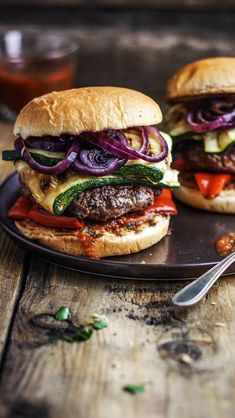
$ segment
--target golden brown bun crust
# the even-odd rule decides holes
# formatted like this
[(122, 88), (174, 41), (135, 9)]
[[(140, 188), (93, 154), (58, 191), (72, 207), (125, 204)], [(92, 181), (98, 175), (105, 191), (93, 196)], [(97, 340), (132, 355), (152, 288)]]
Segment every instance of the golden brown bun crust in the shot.
[(167, 100), (170, 102), (176, 102), (181, 100), (194, 98), (196, 96), (202, 96), (222, 94), (228, 94), (235, 93), (235, 58), (229, 57), (215, 57), (217, 58), (212, 58), (196, 61), (187, 65), (174, 74), (169, 80), (167, 86)]
[(89, 87), (74, 89), (58, 92), (53, 92), (32, 100), (21, 111), (16, 121), (13, 134), (18, 135), (25, 139), (30, 136), (42, 136), (47, 135), (58, 136), (64, 133), (77, 135), (84, 131), (101, 131), (109, 128), (116, 129), (124, 129), (137, 126), (145, 126), (157, 124), (162, 121), (162, 113), (157, 103), (147, 96), (139, 92), (125, 88), (115, 87), (98, 87)]
[(201, 193), (201, 192), (195, 189), (184, 186), (182, 186), (178, 189), (174, 190), (174, 196), (179, 200), (191, 206), (208, 211), (222, 213), (231, 214), (235, 214), (235, 190), (229, 190), (223, 191), (220, 195), (213, 199), (205, 199)]
[[(136, 233), (134, 231), (130, 231), (121, 236), (116, 235), (112, 233), (105, 232), (101, 237), (96, 239), (92, 245), (92, 255), (98, 258), (135, 253), (151, 246), (159, 241), (167, 234), (169, 225), (170, 215), (156, 215), (156, 224), (150, 227), (149, 223), (144, 224), (140, 232)], [(86, 252), (78, 237), (71, 232), (64, 232), (58, 229), (40, 226), (28, 219), (14, 222), (21, 233), (31, 239), (34, 239), (38, 241), (42, 244), (55, 250), (77, 256), (86, 255)]]

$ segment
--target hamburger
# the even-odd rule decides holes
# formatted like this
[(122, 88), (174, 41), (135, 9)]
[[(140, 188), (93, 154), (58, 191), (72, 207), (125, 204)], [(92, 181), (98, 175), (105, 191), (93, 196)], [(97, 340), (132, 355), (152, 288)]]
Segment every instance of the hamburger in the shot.
[(56, 250), (74, 255), (84, 255), (97, 258), (137, 252), (154, 244), (163, 238), (168, 232), (170, 215), (177, 212), (171, 197), (170, 188), (178, 186), (177, 171), (171, 169), (171, 139), (169, 135), (159, 132), (156, 126), (162, 119), (161, 111), (157, 103), (142, 93), (128, 89), (112, 87), (88, 87), (52, 93), (34, 99), (21, 110), (14, 127), (14, 150), (3, 152), (3, 159), (14, 161), (21, 185), (21, 196), (9, 211), (9, 217), (15, 220), (16, 226), (22, 234)]
[(219, 57), (201, 60), (191, 63), (178, 71), (169, 79), (167, 87), (167, 99), (170, 104), (170, 108), (167, 117), (167, 128), (173, 140), (174, 162), (173, 167), (180, 171), (179, 179), (181, 186), (175, 193), (176, 197), (183, 202), (194, 207), (210, 211), (234, 214), (235, 210), (235, 58)]

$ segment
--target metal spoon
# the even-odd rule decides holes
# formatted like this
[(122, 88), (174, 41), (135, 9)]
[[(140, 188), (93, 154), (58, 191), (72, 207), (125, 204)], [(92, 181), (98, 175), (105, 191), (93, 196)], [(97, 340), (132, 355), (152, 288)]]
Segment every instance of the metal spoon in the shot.
[(202, 298), (209, 290), (216, 281), (229, 266), (235, 262), (235, 252), (234, 252), (228, 256), (221, 261), (212, 268), (197, 279), (179, 291), (172, 299), (173, 304), (180, 306), (190, 306), (200, 301)]

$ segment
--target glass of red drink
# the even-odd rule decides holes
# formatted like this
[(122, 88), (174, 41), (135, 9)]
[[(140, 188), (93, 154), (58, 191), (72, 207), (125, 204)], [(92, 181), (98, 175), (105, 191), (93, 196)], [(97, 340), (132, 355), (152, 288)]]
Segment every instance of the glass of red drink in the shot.
[(14, 119), (22, 107), (33, 98), (52, 91), (68, 89), (74, 87), (78, 45), (71, 37), (62, 32), (11, 30), (0, 33), (0, 115), (7, 119)]

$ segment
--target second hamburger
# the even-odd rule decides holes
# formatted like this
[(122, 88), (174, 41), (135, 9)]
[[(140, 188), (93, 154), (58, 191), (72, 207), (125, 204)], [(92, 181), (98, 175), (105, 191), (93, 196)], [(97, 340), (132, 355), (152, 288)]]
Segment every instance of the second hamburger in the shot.
[(173, 139), (174, 161), (173, 167), (180, 171), (180, 179), (181, 187), (174, 193), (178, 199), (194, 207), (211, 211), (235, 214), (235, 58), (219, 57), (196, 61), (186, 66), (173, 75), (168, 82), (167, 93), (167, 98), (171, 106), (167, 118), (168, 130)]

